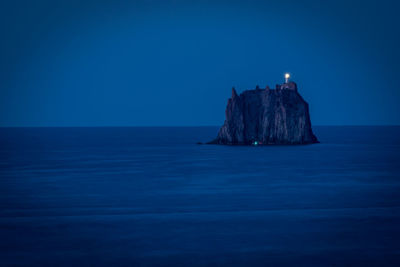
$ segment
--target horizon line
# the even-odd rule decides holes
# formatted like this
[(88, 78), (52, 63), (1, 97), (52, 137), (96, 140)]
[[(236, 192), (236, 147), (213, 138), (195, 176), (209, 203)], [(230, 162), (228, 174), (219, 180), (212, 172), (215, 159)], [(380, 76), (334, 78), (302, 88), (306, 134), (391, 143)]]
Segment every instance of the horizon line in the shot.
[[(0, 128), (168, 128), (166, 127), (174, 128), (172, 127), (179, 128), (202, 127), (220, 127), (223, 125), (103, 125), (81, 126), (72, 125), (66, 126), (31, 126), (0, 126)], [(312, 125), (312, 127), (399, 127), (400, 124), (320, 124), (318, 125)]]

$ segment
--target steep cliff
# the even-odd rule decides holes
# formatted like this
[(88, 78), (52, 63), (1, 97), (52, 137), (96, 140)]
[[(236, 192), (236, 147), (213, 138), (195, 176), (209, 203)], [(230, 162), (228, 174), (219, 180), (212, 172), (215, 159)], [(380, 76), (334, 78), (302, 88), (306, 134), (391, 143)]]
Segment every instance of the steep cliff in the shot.
[(247, 145), (256, 144), (261, 145), (284, 144), (304, 144), (319, 143), (312, 131), (308, 105), (297, 91), (297, 85), (293, 82), (288, 82), (281, 85), (277, 85), (275, 91), (268, 88), (264, 89), (247, 90), (238, 95), (233, 87), (232, 92), (232, 97), (228, 100), (228, 104), (226, 110), (226, 119), (223, 126), (220, 129), (217, 138), (209, 143), (214, 144), (239, 145)]

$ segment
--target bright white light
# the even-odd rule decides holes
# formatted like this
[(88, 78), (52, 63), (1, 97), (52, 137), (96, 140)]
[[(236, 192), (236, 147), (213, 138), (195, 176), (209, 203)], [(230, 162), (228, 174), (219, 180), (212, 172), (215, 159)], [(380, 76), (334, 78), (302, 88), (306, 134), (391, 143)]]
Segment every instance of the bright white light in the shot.
[(286, 79), (289, 79), (290, 78), (290, 74), (288, 73), (286, 73), (285, 76)]

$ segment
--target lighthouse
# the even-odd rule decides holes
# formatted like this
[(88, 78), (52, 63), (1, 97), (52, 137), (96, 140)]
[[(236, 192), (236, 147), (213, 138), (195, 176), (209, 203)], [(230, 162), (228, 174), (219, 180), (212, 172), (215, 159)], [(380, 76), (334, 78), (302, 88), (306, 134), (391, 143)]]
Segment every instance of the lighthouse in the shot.
[(288, 83), (289, 82), (290, 74), (289, 73), (285, 73), (284, 77), (285, 79), (285, 83)]

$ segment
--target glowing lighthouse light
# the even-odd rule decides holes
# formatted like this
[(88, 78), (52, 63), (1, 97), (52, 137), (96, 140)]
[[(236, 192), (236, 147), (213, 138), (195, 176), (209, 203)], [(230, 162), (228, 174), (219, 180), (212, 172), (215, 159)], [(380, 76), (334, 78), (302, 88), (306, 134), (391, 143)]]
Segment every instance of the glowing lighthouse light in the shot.
[(285, 76), (285, 83), (288, 83), (289, 82), (290, 74), (289, 73), (285, 73), (284, 78)]

